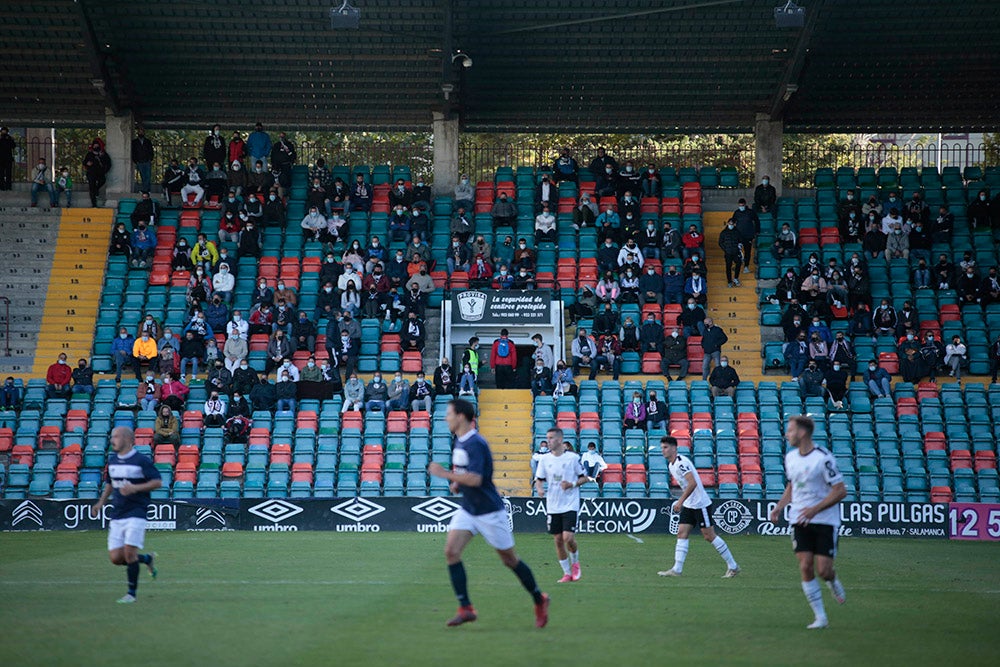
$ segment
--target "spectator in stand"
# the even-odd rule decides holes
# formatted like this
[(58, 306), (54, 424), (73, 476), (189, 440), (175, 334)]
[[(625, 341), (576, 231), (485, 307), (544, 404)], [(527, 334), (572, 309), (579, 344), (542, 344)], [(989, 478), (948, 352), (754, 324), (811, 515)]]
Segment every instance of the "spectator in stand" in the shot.
[(286, 337), (284, 329), (279, 329), (274, 332), (268, 344), (266, 352), (267, 358), (265, 365), (265, 374), (269, 374), (276, 368), (283, 363), (286, 358), (291, 358), (294, 353), (294, 348), (290, 340)]
[[(238, 244), (240, 233), (243, 227), (243, 222), (239, 216), (240, 211), (227, 208), (223, 213), (218, 234), (219, 245), (228, 241)], [(230, 192), (234, 205), (239, 205)], [(224, 207), (229, 207), (232, 205), (227, 201)]]
[(470, 363), (464, 363), (462, 373), (459, 379), (458, 392), (458, 396), (478, 396), (479, 392), (477, 381), (477, 376)]
[(648, 429), (665, 429), (667, 425), (668, 414), (666, 405), (663, 401), (659, 400), (656, 390), (651, 390), (646, 405), (646, 421)]
[(494, 277), (492, 283), (492, 288), (501, 290), (508, 289), (512, 289), (514, 285), (514, 276), (510, 274), (506, 264), (501, 264), (498, 272)]
[(705, 331), (706, 326), (705, 321), (707, 317), (706, 312), (702, 306), (698, 303), (694, 297), (688, 297), (686, 303), (686, 307), (678, 317), (677, 324), (683, 327), (683, 334), (685, 337), (696, 336), (703, 336)]
[(552, 395), (556, 398), (569, 395), (575, 395), (577, 390), (573, 377), (572, 371), (568, 368), (565, 361), (561, 359), (556, 363), (556, 369), (552, 376)]
[(71, 209), (72, 205), (73, 181), (67, 166), (63, 166), (58, 170), (54, 184), (55, 191), (56, 207), (60, 206), (61, 197), (64, 192), (66, 195), (66, 207)]
[(906, 334), (899, 342), (896, 349), (899, 362), (899, 366), (900, 374), (904, 382), (919, 382), (920, 378), (925, 375), (923, 361), (920, 355), (921, 344), (917, 339), (913, 330), (909, 330)]
[(349, 313), (353, 316), (358, 316), (361, 310), (361, 294), (356, 285), (355, 280), (347, 280), (346, 289), (342, 292), (340, 300), (340, 309), (342, 312)]
[(276, 189), (273, 188), (269, 191), (267, 200), (264, 205), (264, 209), (263, 222), (265, 226), (272, 226), (277, 225), (284, 229), (287, 223), (287, 212), (283, 201)]
[(224, 140), (221, 136), (221, 127), (216, 123), (205, 139), (203, 145), (202, 157), (206, 164), (211, 165), (215, 163), (226, 164), (226, 146)]
[(687, 358), (687, 338), (681, 333), (679, 325), (672, 328), (671, 335), (665, 338), (662, 347), (662, 371), (667, 380), (671, 382), (672, 378), (669, 369), (676, 365), (679, 369), (677, 380), (684, 380), (689, 370), (689, 362)]
[(750, 273), (750, 266), (752, 258), (752, 251), (756, 237), (760, 234), (760, 221), (753, 209), (748, 207), (745, 199), (741, 198), (738, 202), (737, 210), (733, 214), (733, 219), (743, 247), (743, 254), (742, 261), (745, 273)]
[(676, 266), (671, 264), (663, 275), (662, 280), (662, 302), (668, 304), (679, 304), (683, 302), (684, 298), (684, 288), (685, 282), (683, 274), (679, 273)]
[(812, 397), (824, 397), (826, 380), (824, 373), (819, 367), (816, 360), (810, 360), (807, 367), (800, 376), (798, 381), (802, 395), (807, 398)]
[[(113, 256), (122, 255), (128, 259), (132, 257), (131, 235), (126, 229), (125, 223), (118, 222), (112, 232), (111, 237), (109, 251), (109, 255)], [(138, 266), (136, 261), (132, 259), (131, 264), (134, 268)]]
[(397, 207), (402, 206), (404, 210), (412, 205), (413, 199), (413, 194), (412, 190), (406, 187), (405, 180), (401, 178), (397, 178), (394, 185), (388, 192), (388, 202), (391, 207)]
[(787, 257), (792, 258), (797, 257), (799, 253), (796, 234), (792, 231), (789, 223), (783, 223), (781, 230), (775, 239), (772, 249), (772, 254), (775, 259), (780, 260)]
[(222, 358), (218, 358), (212, 363), (206, 379), (206, 386), (209, 390), (213, 390), (225, 394), (230, 394), (232, 387), (233, 379), (231, 371), (227, 369)]
[(234, 400), (237, 400), (237, 395), (249, 396), (252, 389), (258, 382), (258, 377), (256, 371), (249, 366), (247, 359), (243, 358), (240, 362), (238, 368), (233, 373), (233, 384)]
[(701, 254), (693, 254), (691, 258), (685, 261), (683, 267), (683, 271), (685, 278), (690, 278), (696, 271), (702, 276), (707, 275), (707, 268)]
[(144, 380), (137, 385), (136, 394), (136, 402), (140, 410), (145, 412), (156, 410), (161, 397), (161, 385), (156, 380), (152, 372), (148, 372)]
[(418, 317), (416, 312), (410, 311), (408, 314), (408, 319), (405, 328), (402, 333), (402, 347), (403, 351), (415, 351), (422, 352), (425, 345), (426, 333), (425, 325)]
[(599, 147), (596, 152), (596, 156), (592, 160), (589, 165), (590, 170), (595, 176), (603, 173), (606, 168), (610, 167), (614, 173), (618, 171), (618, 164), (614, 158), (607, 154), (604, 147)]
[(874, 398), (883, 398), (891, 396), (891, 379), (889, 373), (884, 369), (879, 366), (877, 361), (873, 359), (868, 364), (868, 368), (863, 375), (863, 380), (865, 384)]
[(161, 390), (161, 402), (172, 410), (179, 412), (183, 411), (186, 399), (190, 388), (181, 381), (178, 374), (174, 372), (165, 374)]
[(228, 188), (228, 177), (223, 167), (221, 162), (208, 163), (212, 168), (206, 173), (204, 188), (208, 201), (205, 202), (206, 207), (219, 208), (222, 206), (222, 200)]
[(707, 282), (702, 276), (701, 272), (696, 270), (692, 274), (685, 283), (684, 292), (685, 298), (693, 299), (699, 304), (703, 306), (707, 304)]
[(753, 209), (756, 214), (765, 213), (772, 214), (777, 202), (777, 196), (776, 189), (771, 185), (769, 176), (765, 175), (759, 185), (755, 187)]
[(280, 374), (277, 382), (275, 386), (276, 406), (277, 412), (289, 412), (294, 414), (296, 409), (297, 387), (296, 382), (293, 381), (290, 374), (287, 370), (283, 370)]
[(192, 263), (196, 268), (199, 266), (205, 270), (206, 275), (211, 273), (219, 261), (219, 255), (216, 244), (208, 239), (204, 233), (198, 233), (196, 244), (192, 247), (190, 257)]
[(321, 368), (317, 365), (315, 355), (310, 355), (306, 362), (306, 366), (300, 371), (299, 378), (299, 383), (319, 383), (324, 381), (323, 372)]
[(806, 333), (800, 330), (793, 339), (785, 343), (783, 350), (783, 355), (786, 363), (789, 367), (792, 381), (795, 382), (799, 380), (806, 366), (809, 359), (809, 349), (806, 339)]
[(673, 259), (681, 257), (683, 244), (681, 236), (669, 220), (663, 222), (663, 228), (662, 235), (659, 246), (660, 250), (659, 255), (661, 259)]
[(892, 231), (887, 237), (885, 250), (887, 259), (907, 259), (909, 256), (909, 244), (910, 238), (908, 234), (904, 234), (903, 227), (901, 222), (894, 222)]
[(596, 219), (595, 224), (597, 228), (599, 242), (604, 243), (609, 240), (614, 243), (620, 240), (621, 223), (621, 219), (619, 215), (614, 209), (613, 204), (607, 204), (604, 210)]
[(564, 147), (561, 152), (559, 157), (554, 161), (552, 170), (554, 179), (558, 182), (567, 181), (575, 183), (578, 181), (578, 165), (576, 161), (572, 156), (569, 148)]
[(808, 349), (809, 360), (816, 363), (819, 367), (821, 371), (827, 370), (829, 366), (829, 347), (830, 343), (825, 340), (817, 333), (813, 333), (810, 337), (810, 341)]
[(424, 181), (418, 179), (412, 192), (412, 205), (416, 208), (422, 211), (429, 209), (431, 205), (432, 193), (431, 188), (426, 185)]
[(418, 370), (415, 383), (409, 388), (409, 400), (411, 409), (415, 412), (421, 410), (431, 414), (433, 408), (433, 403), (434, 393), (431, 385), (426, 381), (424, 373)]
[(640, 177), (640, 184), (641, 192), (643, 197), (650, 197), (659, 198), (662, 186), (661, 179), (654, 164), (650, 163)]
[(578, 203), (573, 212), (573, 225), (575, 230), (594, 227), (598, 213), (598, 208), (587, 193), (582, 193)]
[(648, 312), (639, 332), (640, 352), (644, 354), (649, 352), (662, 354), (664, 339), (663, 326), (657, 320), (653, 312)]
[(980, 298), (983, 306), (987, 306), (993, 303), (1000, 301), (1000, 279), (997, 274), (997, 267), (995, 266), (990, 268), (987, 276), (983, 278), (980, 290)]
[(864, 219), (862, 215), (855, 210), (848, 210), (845, 214), (840, 223), (840, 232), (843, 242), (848, 243), (857, 243), (862, 241), (864, 234)]
[(549, 395), (552, 391), (552, 369), (546, 366), (541, 358), (536, 358), (530, 374), (530, 384), (533, 397)]
[(451, 241), (451, 245), (446, 262), (449, 276), (451, 276), (455, 271), (468, 272), (470, 267), (471, 255), (471, 251), (468, 245), (462, 241), (459, 234), (453, 234)]
[[(116, 373), (116, 382), (120, 382), (123, 368), (134, 367), (133, 349), (135, 344), (135, 340), (128, 332), (126, 328), (123, 326), (119, 328), (119, 336), (112, 341), (111, 349), (111, 353)], [(66, 355), (60, 355), (62, 359)]]
[(589, 336), (586, 329), (580, 328), (577, 336), (573, 341), (571, 345), (572, 363), (572, 371), (573, 375), (579, 374), (580, 368), (584, 366), (588, 367), (595, 366), (594, 359), (597, 355), (597, 343), (593, 336)]
[(616, 333), (602, 335), (598, 340), (597, 345), (597, 356), (595, 356), (591, 364), (589, 379), (594, 380), (600, 367), (611, 371), (616, 382), (619, 378), (621, 367), (621, 345)]
[(332, 360), (339, 376), (340, 369), (344, 369), (345, 374), (349, 376), (354, 372), (359, 355), (360, 343), (360, 339), (352, 337), (348, 329), (341, 328), (338, 338), (331, 340), (328, 337), (328, 346), (327, 350)]
[(604, 275), (598, 283), (596, 290), (596, 295), (599, 301), (606, 304), (613, 303), (618, 303), (621, 295), (621, 290), (617, 281), (613, 273), (609, 269)]
[(681, 241), (683, 257), (686, 260), (701, 255), (704, 244), (704, 237), (700, 232), (696, 226), (692, 224), (689, 227), (688, 233), (684, 234)]
[(640, 348), (639, 333), (639, 329), (635, 322), (631, 316), (626, 316), (624, 323), (617, 333), (623, 351), (638, 352)]
[(43, 189), (48, 193), (50, 201), (50, 206), (54, 208), (58, 206), (58, 201), (55, 189), (49, 168), (44, 157), (39, 157), (38, 162), (32, 170), (31, 175), (31, 207), (37, 207), (38, 192)]
[(256, 123), (254, 132), (250, 133), (245, 144), (245, 151), (254, 163), (260, 162), (265, 169), (272, 150), (272, 142), (270, 136), (264, 131), (262, 123)]
[(550, 211), (549, 203), (542, 203), (541, 212), (536, 216), (534, 229), (536, 245), (545, 242), (558, 243), (558, 235), (556, 222), (556, 218)]
[(482, 253), (478, 253), (469, 270), (470, 286), (482, 288), (491, 284), (494, 273), (492, 266)]
[(83, 166), (87, 179), (91, 204), (95, 209), (98, 205), (97, 198), (100, 190), (106, 182), (106, 178), (112, 167), (112, 161), (104, 149), (103, 142), (94, 141), (90, 150), (83, 159)]
[(509, 339), (509, 329), (503, 328), (500, 333), (500, 337), (494, 341), (491, 349), (490, 364), (495, 374), (497, 387), (503, 389), (514, 387), (517, 364), (517, 351), (514, 342)]
[(519, 290), (527, 290), (534, 289), (535, 285), (535, 281), (533, 276), (525, 266), (521, 266), (514, 278), (512, 289)]
[(906, 300), (901, 308), (897, 310), (897, 324), (895, 334), (897, 338), (901, 338), (905, 336), (908, 331), (919, 331), (921, 322), (920, 314), (912, 304), (910, 300)]
[(302, 234), (305, 240), (310, 241), (321, 241), (320, 237), (323, 232), (327, 230), (327, 219), (321, 214), (316, 206), (312, 206), (301, 222)]
[(76, 394), (81, 393), (89, 395), (93, 394), (94, 390), (93, 377), (93, 370), (88, 365), (87, 359), (81, 358), (78, 362), (78, 367), (72, 370), (71, 378), (73, 383), (70, 394)]
[(186, 370), (190, 365), (192, 381), (196, 378), (198, 373), (199, 362), (204, 363), (205, 353), (204, 342), (196, 338), (193, 331), (188, 330), (180, 345), (180, 361), (181, 381), (184, 382), (186, 378)]
[(371, 186), (366, 183), (363, 174), (358, 173), (351, 191), (350, 196), (349, 212), (354, 212), (358, 211), (366, 213), (370, 210), (373, 198), (373, 190)]
[[(132, 339), (133, 343), (132, 348), (128, 351), (132, 359), (132, 363), (137, 379), (141, 379), (141, 369), (144, 363), (147, 365), (150, 371), (159, 372), (160, 370), (158, 348), (155, 338), (150, 331), (142, 330), (138, 339)], [(131, 337), (124, 339), (127, 340), (131, 339)]]
[(287, 136), (285, 132), (280, 132), (279, 137), (277, 142), (273, 144), (271, 151), (271, 158), (272, 170), (278, 173), (279, 188), (290, 189), (292, 168), (297, 161), (297, 152), (294, 144)]
[(180, 195), (182, 189), (187, 183), (187, 177), (185, 168), (181, 167), (177, 158), (173, 158), (168, 166), (165, 170), (161, 182), (163, 192), (164, 200), (168, 206), (173, 206), (172, 199), (174, 195)]
[(453, 205), (455, 210), (462, 209), (469, 209), (473, 208), (475, 195), (475, 190), (471, 183), (467, 174), (462, 174), (460, 179), (454, 190), (454, 200)]
[(244, 171), (242, 162), (238, 160), (231, 160), (227, 180), (229, 191), (242, 200), (246, 194), (246, 190), (248, 181), (246, 172)]
[(225, 423), (226, 419), (225, 414), (226, 408), (225, 404), (220, 399), (220, 395), (218, 391), (213, 390), (204, 404), (203, 409), (203, 422), (205, 427), (214, 428), (222, 427)]
[(645, 431), (647, 418), (646, 407), (643, 401), (641, 392), (634, 391), (630, 402), (626, 405), (624, 414), (623, 425), (625, 429), (637, 429)]
[(960, 336), (955, 335), (945, 349), (944, 365), (950, 368), (949, 373), (949, 377), (955, 377), (961, 384), (962, 368), (967, 362), (967, 347), (961, 340)]
[(268, 381), (268, 376), (264, 373), (258, 374), (258, 383), (251, 388), (250, 397), (250, 402), (254, 411), (265, 411), (274, 412), (276, 407), (277, 397), (277, 391), (275, 386)]
[(617, 332), (619, 328), (619, 319), (618, 312), (614, 310), (610, 302), (603, 303), (600, 311), (595, 318), (593, 333), (598, 336)]
[(728, 341), (728, 337), (724, 331), (720, 328), (715, 326), (712, 318), (706, 317), (704, 321), (704, 329), (701, 344), (703, 350), (702, 379), (707, 380), (711, 370), (712, 362), (715, 362), (717, 365), (721, 363), (721, 348)]
[(954, 226), (954, 215), (950, 213), (949, 208), (946, 204), (942, 204), (939, 208), (939, 212), (933, 226), (932, 240), (934, 244), (947, 244), (951, 242)]
[[(730, 287), (736, 287), (740, 285), (739, 276), (740, 270), (747, 247), (743, 244), (742, 236), (736, 228), (736, 219), (730, 219), (720, 234), (719, 245), (723, 252), (725, 260), (725, 267), (727, 282)], [(743, 205), (745, 210), (745, 201)]]
[[(147, 268), (147, 263), (151, 263), (153, 255), (156, 249), (157, 241), (156, 235), (152, 228), (148, 228), (145, 220), (140, 220), (135, 230), (131, 235), (129, 242), (131, 249), (131, 265), (134, 267), (143, 268)], [(144, 193), (147, 197), (149, 193)]]
[(597, 450), (595, 441), (588, 443), (586, 452), (581, 457), (581, 463), (583, 464), (585, 472), (590, 482), (596, 482), (600, 475), (608, 466), (601, 455)]
[(341, 177), (337, 176), (326, 188), (326, 210), (328, 217), (335, 211), (342, 212), (349, 206), (350, 200), (351, 190)]
[(536, 189), (535, 198), (535, 208), (536, 212), (541, 211), (546, 204), (553, 210), (557, 205), (559, 200), (559, 194), (558, 189), (552, 181), (547, 173), (543, 174), (540, 182)]
[(299, 312), (297, 321), (293, 325), (293, 338), (296, 351), (307, 351), (311, 353), (314, 351), (317, 333), (315, 324), (309, 320), (306, 311)]
[(376, 371), (367, 387), (365, 391), (365, 410), (369, 412), (374, 411), (385, 411), (388, 398), (388, 390), (387, 386), (382, 380), (380, 372)]
[(388, 393), (387, 411), (408, 411), (409, 405), (410, 383), (405, 379), (400, 371), (396, 371), (393, 379), (389, 384), (387, 389)]
[(736, 389), (740, 381), (739, 375), (734, 368), (729, 365), (728, 357), (722, 356), (719, 361), (718, 365), (713, 369), (709, 378), (709, 383), (712, 389), (713, 396), (718, 397), (724, 395), (731, 397), (735, 397)]
[(623, 168), (618, 171), (618, 196), (622, 199), (627, 193), (634, 192), (638, 192), (640, 178), (640, 174), (630, 159), (625, 164)]
[(661, 251), (660, 247), (662, 242), (660, 235), (656, 228), (656, 222), (653, 220), (647, 220), (645, 229), (638, 235), (637, 244), (644, 259), (659, 259)]
[(439, 395), (455, 395), (457, 391), (457, 374), (446, 357), (441, 360), (440, 365), (435, 369), (433, 378), (434, 390)]
[(365, 408), (365, 386), (363, 382), (359, 380), (355, 372), (350, 372), (348, 381), (344, 385), (343, 391), (344, 399), (342, 410), (342, 414), (351, 411), (359, 411)]
[(879, 306), (873, 314), (872, 319), (875, 335), (884, 336), (894, 336), (898, 320), (896, 309), (890, 304), (888, 299), (883, 298)]
[(412, 236), (411, 231), (412, 231), (410, 217), (402, 204), (398, 204), (390, 216), (388, 223), (388, 231), (390, 241), (404, 241)]
[(159, 410), (154, 424), (153, 445), (172, 445), (176, 448), (180, 446), (180, 432), (178, 420), (174, 415), (169, 405), (163, 404)]
[(467, 215), (465, 207), (459, 206), (452, 218), (449, 227), (452, 238), (457, 237), (461, 243), (466, 243), (473, 232), (474, 228), (473, 220)]
[(654, 303), (662, 307), (664, 300), (664, 285), (665, 279), (657, 273), (656, 267), (652, 265), (647, 265), (645, 272), (638, 280), (638, 286), (641, 304), (650, 304)]
[(536, 262), (536, 255), (533, 249), (527, 246), (527, 242), (525, 238), (520, 238), (514, 252), (514, 258), (512, 268), (517, 269), (527, 269), (529, 272), (534, 271)]

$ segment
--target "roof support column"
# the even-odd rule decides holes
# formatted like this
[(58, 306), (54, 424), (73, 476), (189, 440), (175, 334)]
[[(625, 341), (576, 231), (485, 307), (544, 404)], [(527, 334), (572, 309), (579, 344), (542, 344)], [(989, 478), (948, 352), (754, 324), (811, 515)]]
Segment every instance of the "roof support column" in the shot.
[(107, 176), (106, 191), (105, 198), (109, 201), (108, 205), (122, 197), (132, 196), (135, 174), (130, 154), (134, 125), (134, 119), (131, 110), (115, 115), (112, 110), (106, 109), (106, 150), (112, 162), (112, 167)]
[(459, 120), (457, 115), (434, 111), (432, 124), (434, 191), (438, 196), (447, 196), (451, 195), (458, 181), (459, 171)]
[(764, 176), (769, 176), (771, 185), (775, 187), (778, 195), (782, 195), (782, 170), (783, 120), (771, 120), (770, 115), (765, 113), (758, 113), (755, 118), (754, 134), (755, 144), (755, 182), (759, 184)]

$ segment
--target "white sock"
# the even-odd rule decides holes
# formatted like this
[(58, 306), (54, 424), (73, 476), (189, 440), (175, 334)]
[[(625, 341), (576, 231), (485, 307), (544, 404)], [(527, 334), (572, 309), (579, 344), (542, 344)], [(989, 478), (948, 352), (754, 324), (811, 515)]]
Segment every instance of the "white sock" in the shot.
[(826, 581), (827, 585), (831, 591), (836, 595), (844, 596), (845, 594), (844, 588), (838, 577), (836, 577), (831, 581)]
[(565, 575), (569, 575), (571, 571), (570, 560), (566, 559), (564, 560), (559, 560), (559, 563)]
[(579, 563), (579, 554), (578, 550), (569, 552), (569, 560), (571, 564), (575, 564)]
[(675, 562), (673, 568), (675, 572), (682, 573), (684, 563), (685, 562), (689, 547), (689, 539), (679, 539), (677, 541), (675, 549)]
[(824, 620), (827, 618), (822, 597), (822, 593), (819, 581), (816, 578), (811, 581), (802, 581), (802, 589), (812, 609), (817, 620)]
[(727, 544), (722, 538), (717, 536), (711, 544), (717, 551), (727, 564), (727, 568), (735, 570), (738, 566), (729, 549)]

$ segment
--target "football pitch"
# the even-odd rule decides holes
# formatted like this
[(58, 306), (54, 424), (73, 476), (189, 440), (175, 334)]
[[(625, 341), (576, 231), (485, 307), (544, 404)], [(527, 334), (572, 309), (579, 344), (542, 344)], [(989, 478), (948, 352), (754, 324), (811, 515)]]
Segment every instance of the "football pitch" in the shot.
[(442, 556), (443, 534), (227, 533), (147, 533), (147, 550), (158, 551), (160, 576), (152, 583), (143, 567), (138, 604), (118, 606), (114, 601), (125, 592), (125, 571), (106, 561), (104, 532), (0, 534), (0, 664), (15, 667), (34, 665), (490, 665), (797, 664), (994, 664), (1000, 647), (1000, 549), (992, 544), (857, 538), (842, 541), (838, 569), (849, 594), (846, 606), (838, 607), (823, 587), (831, 628), (807, 632), (812, 616), (800, 588), (788, 539), (726, 537), (744, 573), (731, 581), (719, 578), (726, 568), (710, 545), (694, 538), (682, 579), (662, 579), (655, 573), (672, 565), (674, 540), (666, 536), (646, 536), (641, 544), (626, 536), (580, 535), (583, 581), (556, 586), (561, 573), (548, 535), (518, 535), (518, 550), (552, 597), (549, 627), (534, 629), (531, 599), (480, 538), (471, 543), (465, 559), (478, 622), (454, 629), (443, 626), (456, 608)]

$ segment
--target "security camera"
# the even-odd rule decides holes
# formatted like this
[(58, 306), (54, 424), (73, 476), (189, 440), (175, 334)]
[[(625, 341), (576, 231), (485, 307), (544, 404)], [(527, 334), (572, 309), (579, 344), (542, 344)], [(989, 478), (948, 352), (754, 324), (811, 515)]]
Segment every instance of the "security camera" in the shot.
[(459, 51), (452, 55), (452, 63), (460, 63), (462, 67), (467, 69), (472, 67), (473, 63), (472, 58), (468, 55), (460, 51)]

